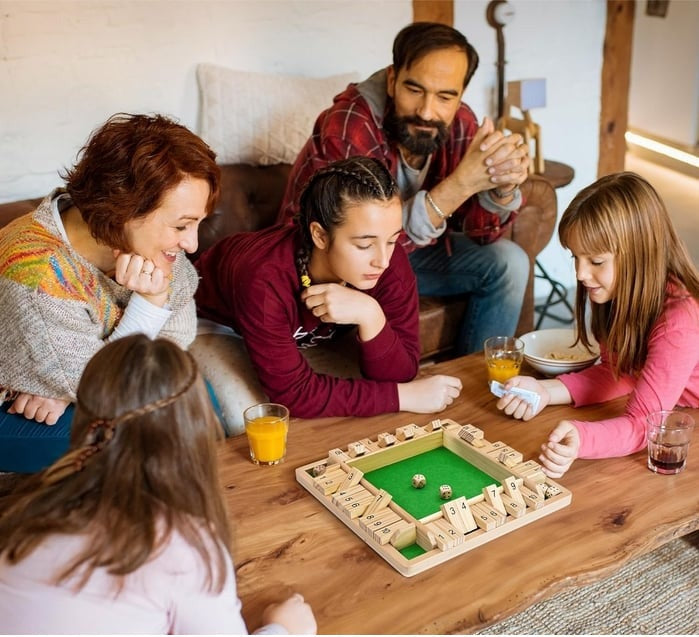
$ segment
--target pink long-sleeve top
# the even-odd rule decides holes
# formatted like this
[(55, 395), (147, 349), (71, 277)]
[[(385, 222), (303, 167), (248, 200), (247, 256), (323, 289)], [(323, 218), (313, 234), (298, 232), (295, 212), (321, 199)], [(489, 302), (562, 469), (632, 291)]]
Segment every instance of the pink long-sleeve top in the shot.
[(663, 312), (651, 331), (645, 364), (637, 376), (623, 375), (615, 380), (611, 369), (609, 352), (601, 345), (601, 363), (578, 372), (557, 377), (567, 388), (576, 406), (605, 402), (629, 394), (623, 416), (592, 422), (572, 420), (580, 435), (579, 458), (599, 458), (624, 456), (640, 450), (645, 446), (645, 419), (648, 414), (655, 411), (672, 409), (677, 406), (699, 408), (699, 303), (691, 296), (676, 296), (683, 293), (674, 287), (669, 287)]
[[(55, 585), (53, 579), (90, 541), (90, 535), (51, 535), (23, 560), (13, 566), (0, 556), (0, 634), (248, 634), (241, 612), (241, 603), (237, 595), (233, 565), (228, 557), (226, 564), (226, 582), (221, 593), (208, 592), (204, 586), (206, 571), (200, 556), (179, 533), (173, 532), (160, 551), (141, 567), (125, 577), (121, 591), (116, 589), (116, 579), (104, 569), (96, 569), (82, 590), (75, 593), (76, 578)], [(280, 624), (269, 624), (257, 630), (257, 634), (287, 634)]]
[(275, 226), (256, 232), (236, 234), (222, 239), (200, 256), (195, 265), (202, 278), (195, 297), (198, 315), (233, 328), (242, 337), (265, 392), (273, 401), (286, 405), (293, 416), (304, 418), (332, 416), (368, 416), (399, 411), (398, 384), (412, 380), (417, 375), (420, 353), (417, 284), (405, 251), (397, 244), (388, 267), (382, 274), (374, 288), (365, 292), (379, 303), (387, 320), (383, 329), (370, 341), (359, 341), (360, 368), (364, 378), (340, 378), (314, 372), (299, 350), (336, 337), (342, 326), (322, 322), (307, 309), (300, 297), (301, 287), (295, 261), (300, 242), (300, 231), (295, 224)]

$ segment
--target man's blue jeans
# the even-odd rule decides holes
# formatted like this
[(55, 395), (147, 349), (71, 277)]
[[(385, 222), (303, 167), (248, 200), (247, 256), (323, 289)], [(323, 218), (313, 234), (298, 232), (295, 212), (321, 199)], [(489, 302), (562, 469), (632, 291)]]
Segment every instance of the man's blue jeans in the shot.
[(496, 335), (513, 336), (519, 319), (530, 268), (529, 257), (522, 248), (510, 240), (502, 238), (488, 245), (478, 245), (462, 233), (452, 233), (445, 239), (452, 244), (452, 254), (448, 256), (443, 240), (433, 245), (419, 248), (409, 255), (410, 261), (417, 278), (419, 294), (426, 296), (447, 296), (469, 294), (468, 302), (455, 347), (457, 354), (461, 355), (483, 350), (484, 339)]
[[(70, 435), (75, 406), (71, 403), (55, 425), (50, 426), (27, 419), (20, 415), (6, 413), (12, 402), (6, 401), (0, 408), (0, 472), (35, 473), (49, 466), (69, 449)], [(207, 389), (217, 416), (221, 417), (221, 408), (210, 384), (206, 381)]]

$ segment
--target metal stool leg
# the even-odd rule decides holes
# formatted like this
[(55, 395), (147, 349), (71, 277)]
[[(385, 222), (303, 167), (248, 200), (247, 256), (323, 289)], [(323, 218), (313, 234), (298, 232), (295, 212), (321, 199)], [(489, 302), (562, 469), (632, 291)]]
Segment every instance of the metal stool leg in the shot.
[[(551, 285), (551, 289), (545, 302), (539, 305), (535, 305), (535, 312), (540, 313), (534, 329), (539, 329), (544, 318), (544, 316), (565, 324), (570, 324), (574, 322), (575, 318), (574, 310), (567, 299), (567, 291), (563, 284), (551, 278), (538, 260), (535, 260), (535, 277), (546, 280)], [(570, 319), (550, 312), (549, 308), (562, 303), (570, 314)]]

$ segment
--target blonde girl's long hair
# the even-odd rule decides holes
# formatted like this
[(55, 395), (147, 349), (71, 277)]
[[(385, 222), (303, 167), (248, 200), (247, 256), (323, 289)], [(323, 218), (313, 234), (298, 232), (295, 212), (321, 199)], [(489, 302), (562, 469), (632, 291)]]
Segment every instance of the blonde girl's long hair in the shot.
[(50, 467), (31, 477), (11, 497), (0, 519), (0, 551), (10, 563), (17, 563), (29, 555), (47, 537), (54, 534), (86, 534), (85, 550), (67, 562), (63, 571), (53, 574), (56, 584), (79, 573), (77, 589), (82, 588), (96, 568), (105, 568), (120, 588), (124, 576), (140, 568), (168, 539), (176, 529), (201, 557), (207, 575), (201, 586), (220, 593), (226, 580), (226, 552), (230, 553), (230, 528), (219, 486), (215, 443), (221, 432), (204, 384), (192, 356), (167, 339), (151, 340), (143, 335), (132, 335), (107, 344), (90, 360), (79, 383), (69, 451)]
[[(615, 260), (615, 297), (604, 304), (591, 303), (590, 326), (592, 333), (597, 340), (605, 343), (610, 354), (615, 375), (639, 373), (646, 358), (650, 332), (662, 313), (667, 294), (668, 282), (679, 286), (681, 296), (691, 296), (699, 300), (699, 274), (674, 228), (661, 198), (647, 181), (635, 173), (623, 172), (604, 176), (578, 193), (564, 213), (559, 224), (559, 239), (565, 249), (573, 243), (585, 254), (613, 253)], [(587, 294), (583, 284), (578, 280), (576, 296), (576, 317), (579, 338), (588, 348), (591, 342), (585, 322)]]

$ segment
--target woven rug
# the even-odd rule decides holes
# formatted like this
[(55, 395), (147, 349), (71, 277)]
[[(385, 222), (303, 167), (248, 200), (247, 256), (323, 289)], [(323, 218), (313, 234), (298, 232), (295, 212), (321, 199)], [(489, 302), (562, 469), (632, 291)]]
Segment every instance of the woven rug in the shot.
[(476, 634), (580, 635), (616, 634), (627, 635), (673, 634), (696, 635), (699, 631), (699, 531), (676, 539), (649, 553), (630, 561), (613, 575), (599, 582), (565, 592), (548, 600), (542, 601), (519, 613)]

